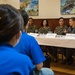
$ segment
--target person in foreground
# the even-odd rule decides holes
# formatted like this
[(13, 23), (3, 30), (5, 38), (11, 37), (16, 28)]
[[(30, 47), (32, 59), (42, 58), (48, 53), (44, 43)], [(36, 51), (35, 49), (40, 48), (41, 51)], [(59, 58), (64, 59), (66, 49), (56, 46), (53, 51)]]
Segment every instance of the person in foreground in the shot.
[(7, 5), (1, 4), (0, 7), (0, 75), (33, 75), (33, 72), (32, 72), (34, 68), (34, 66), (31, 61), (29, 57), (18, 52), (14, 49), (14, 47), (18, 42), (20, 38), (21, 34), (22, 26), (23, 22), (22, 17), (18, 11), (18, 10), (11, 6), (12, 5)]
[[(54, 75), (54, 73), (51, 69), (47, 68), (41, 68), (43, 67), (43, 63), (45, 60), (45, 58), (43, 53), (40, 47), (34, 37), (31, 36), (26, 33), (25, 32), (24, 30), (22, 33), (22, 35), (20, 41), (16, 46), (15, 49), (21, 53), (25, 55), (29, 56), (35, 66), (35, 68), (39, 71), (35, 74), (33, 75)], [(24, 23), (25, 27), (28, 21), (28, 17), (27, 13), (23, 10), (20, 10), (21, 13), (24, 20)]]

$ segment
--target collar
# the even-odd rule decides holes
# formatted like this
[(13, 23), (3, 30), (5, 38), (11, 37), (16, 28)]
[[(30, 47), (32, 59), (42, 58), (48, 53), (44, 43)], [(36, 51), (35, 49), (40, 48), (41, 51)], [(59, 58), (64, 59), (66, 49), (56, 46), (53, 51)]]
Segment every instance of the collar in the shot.
[(8, 43), (2, 43), (0, 46), (2, 46), (13, 47), (13, 46)]

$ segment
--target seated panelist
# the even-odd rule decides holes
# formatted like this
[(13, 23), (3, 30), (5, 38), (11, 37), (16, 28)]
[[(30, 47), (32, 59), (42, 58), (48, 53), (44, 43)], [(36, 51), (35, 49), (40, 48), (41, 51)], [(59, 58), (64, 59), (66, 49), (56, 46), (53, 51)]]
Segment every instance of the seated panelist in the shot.
[(38, 31), (38, 30), (35, 24), (34, 23), (34, 22), (33, 18), (29, 18), (28, 22), (25, 28), (27, 33), (37, 33)]
[[(66, 58), (63, 62), (65, 65), (66, 63), (70, 65), (71, 64), (73, 63), (73, 57), (72, 56), (73, 52), (72, 54), (72, 49), (65, 49), (67, 50), (63, 50), (63, 53)], [(65, 32), (67, 33), (71, 33), (75, 34), (75, 17), (71, 17), (69, 20), (69, 27), (67, 31)]]
[(51, 30), (48, 24), (48, 22), (45, 18), (43, 21), (42, 19), (41, 26), (39, 29), (39, 32), (37, 33), (46, 34), (48, 33), (51, 32)]
[(56, 27), (54, 31), (54, 33), (58, 34), (56, 35), (61, 35), (65, 34), (65, 30), (69, 29), (68, 28), (65, 24), (64, 26), (64, 19), (65, 18), (61, 17), (59, 19), (59, 26)]
[[(62, 17), (60, 17), (58, 23), (60, 24), (55, 28), (54, 33), (56, 33), (58, 35), (65, 35), (65, 31), (69, 28), (64, 24), (64, 18)], [(55, 62), (58, 61), (58, 57), (57, 52), (60, 48), (62, 51), (62, 48), (52, 47), (51, 54), (53, 57)]]

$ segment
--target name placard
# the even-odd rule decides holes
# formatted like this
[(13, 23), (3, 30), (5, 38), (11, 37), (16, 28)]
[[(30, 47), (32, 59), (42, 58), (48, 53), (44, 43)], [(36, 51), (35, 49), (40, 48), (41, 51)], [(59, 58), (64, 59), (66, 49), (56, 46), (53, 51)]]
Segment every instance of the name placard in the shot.
[(47, 37), (55, 38), (57, 34), (53, 33), (47, 33), (46, 36)]
[(39, 35), (40, 34), (34, 33), (27, 33), (27, 34), (32, 36), (35, 37)]
[(71, 34), (67, 33), (65, 37), (67, 37), (65, 38), (75, 39), (75, 34)]

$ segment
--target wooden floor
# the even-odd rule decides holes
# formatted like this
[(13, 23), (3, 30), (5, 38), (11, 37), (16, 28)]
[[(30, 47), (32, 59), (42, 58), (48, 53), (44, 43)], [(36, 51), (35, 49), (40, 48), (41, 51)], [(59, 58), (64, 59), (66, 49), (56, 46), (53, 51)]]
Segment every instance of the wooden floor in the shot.
[[(64, 64), (64, 65), (61, 63), (62, 59), (62, 55), (61, 54), (57, 55), (59, 56), (59, 62), (51, 62), (50, 67), (53, 71), (54, 71), (55, 75), (75, 75), (75, 57), (73, 57), (74, 59), (74, 61), (72, 65), (70, 65)], [(64, 59), (65, 59), (64, 55), (63, 58)]]
[(52, 62), (51, 64), (51, 68), (55, 73), (55, 75), (75, 75), (75, 62), (71, 65), (64, 65), (60, 63), (62, 62), (59, 62), (55, 63), (57, 62)]
[(73, 75), (71, 74), (60, 72), (54, 71), (55, 75)]

